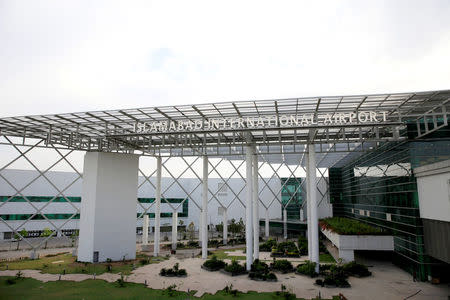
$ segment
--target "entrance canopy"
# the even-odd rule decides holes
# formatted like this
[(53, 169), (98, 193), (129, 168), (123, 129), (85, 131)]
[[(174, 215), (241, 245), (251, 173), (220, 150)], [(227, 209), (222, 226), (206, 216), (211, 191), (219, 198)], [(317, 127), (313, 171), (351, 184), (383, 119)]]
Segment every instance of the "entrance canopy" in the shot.
[(23, 144), (27, 144), (28, 139), (45, 139), (44, 145), (51, 144), (59, 148), (92, 151), (134, 153), (153, 156), (193, 156), (206, 155), (212, 157), (242, 158), (245, 153), (245, 146), (249, 144), (256, 145), (258, 153), (264, 155), (271, 163), (284, 162), (288, 164), (302, 163), (307, 144), (315, 144), (318, 167), (329, 167), (350, 152), (360, 152), (372, 149), (382, 142), (399, 140), (403, 138), (401, 132), (408, 123), (416, 124), (418, 138), (447, 125), (447, 113), (450, 97), (450, 90), (439, 91), (367, 95), (315, 97), (268, 100), (259, 100), (190, 105), (168, 106), (133, 109), (99, 111), (0, 118), (0, 135), (23, 138)]

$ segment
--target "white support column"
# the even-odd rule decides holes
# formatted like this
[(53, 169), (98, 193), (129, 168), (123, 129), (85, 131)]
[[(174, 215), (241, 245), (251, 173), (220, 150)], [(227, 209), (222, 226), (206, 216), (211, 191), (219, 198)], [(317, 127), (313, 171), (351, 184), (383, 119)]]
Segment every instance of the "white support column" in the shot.
[(142, 245), (148, 245), (148, 232), (149, 222), (149, 218), (148, 214), (145, 214), (143, 218), (143, 222)]
[(127, 154), (92, 152), (87, 152), (84, 157), (83, 186), (80, 216), (80, 232), (78, 252), (78, 260), (84, 262), (105, 262), (108, 258), (114, 261), (135, 259), (136, 255), (136, 204), (138, 185), (138, 177), (139, 155)]
[(178, 214), (176, 210), (174, 210), (172, 216), (172, 250), (176, 250), (177, 246), (177, 225), (178, 220), (177, 216)]
[(252, 226), (253, 228), (252, 213), (253, 208), (252, 205), (253, 196), (252, 189), (252, 160), (253, 148), (250, 146), (246, 146), (246, 225), (245, 223), (246, 229), (246, 265), (247, 271), (250, 271), (252, 262), (253, 254), (253, 233)]
[(287, 233), (287, 211), (284, 207), (283, 212), (283, 229), (284, 239), (286, 240), (288, 236)]
[(269, 214), (269, 208), (266, 208), (265, 219), (265, 237), (268, 238), (269, 238), (270, 233), (269, 228), (269, 221), (270, 223)]
[(300, 221), (303, 222), (304, 222), (305, 218), (304, 217), (304, 213), (303, 208), (301, 208), (299, 213), (300, 215)]
[(308, 188), (307, 192), (309, 196), (310, 204), (310, 216), (308, 217), (310, 220), (311, 229), (309, 230), (311, 235), (311, 242), (309, 243), (311, 246), (311, 261), (316, 263), (316, 272), (320, 271), (319, 270), (319, 240), (318, 221), (317, 200), (316, 193), (317, 195), (316, 184), (316, 164), (314, 144), (308, 144), (308, 175), (307, 173), (308, 180)]
[(253, 147), (252, 164), (253, 167), (252, 174), (253, 208), (253, 260), (259, 259), (259, 204), (259, 200), (258, 189), (259, 191), (258, 182), (258, 158), (255, 147)]
[(155, 257), (159, 255), (160, 241), (160, 221), (161, 199), (161, 176), (162, 166), (161, 157), (156, 157), (157, 163), (156, 182), (155, 203), (155, 220), (154, 241), (154, 255)]
[(309, 189), (309, 183), (310, 179), (308, 175), (309, 173), (309, 163), (308, 165), (309, 160), (309, 156), (308, 152), (305, 153), (306, 171), (306, 196), (307, 204), (306, 202), (307, 208), (307, 229), (308, 249), (308, 258), (310, 261), (312, 260), (311, 255), (312, 246), (311, 229), (311, 211), (310, 213), (311, 203)]
[(226, 245), (227, 245), (228, 233), (228, 223), (227, 208), (224, 208), (223, 215), (223, 244)]
[(207, 156), (203, 156), (203, 169), (202, 192), (202, 225), (201, 223), (202, 229), (202, 258), (205, 259), (207, 258), (208, 239), (207, 220), (208, 197), (208, 158)]
[(200, 212), (199, 218), (198, 235), (198, 240), (201, 245), (202, 238), (203, 218), (203, 210), (201, 207)]

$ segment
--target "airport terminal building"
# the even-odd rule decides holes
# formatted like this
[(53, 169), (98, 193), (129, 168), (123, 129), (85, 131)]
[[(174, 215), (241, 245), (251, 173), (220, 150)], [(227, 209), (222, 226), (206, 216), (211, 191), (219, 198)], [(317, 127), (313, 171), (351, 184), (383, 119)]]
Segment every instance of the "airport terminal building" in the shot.
[[(181, 220), (184, 226), (192, 222), (199, 229), (204, 258), (206, 254), (209, 226), (241, 219), (245, 224), (247, 267), (259, 253), (259, 238), (272, 235), (271, 229), (281, 225), (281, 233), (286, 237), (304, 227), (308, 239), (310, 260), (318, 262), (319, 219), (333, 216), (343, 216), (382, 228), (392, 237), (392, 248), (388, 248), (394, 263), (421, 280), (442, 277), (450, 262), (450, 132), (449, 124), (450, 90), (393, 94), (361, 95), (230, 102), (162, 107), (0, 118), (0, 148), (3, 158), (0, 168), (0, 240), (11, 240), (24, 229), (38, 236), (44, 228), (51, 228), (53, 236), (69, 236), (79, 230), (78, 260), (96, 261), (135, 255), (136, 234), (154, 232), (155, 256), (159, 253), (161, 227), (171, 227), (175, 235)], [(41, 248), (44, 242), (35, 243), (31, 234), (23, 239), (34, 250)], [(83, 167), (78, 167), (71, 159), (75, 153), (81, 154)], [(62, 163), (69, 169), (65, 172), (53, 171), (53, 167)], [(19, 160), (28, 163), (29, 170), (18, 170)], [(40, 151), (46, 155), (32, 155)]]

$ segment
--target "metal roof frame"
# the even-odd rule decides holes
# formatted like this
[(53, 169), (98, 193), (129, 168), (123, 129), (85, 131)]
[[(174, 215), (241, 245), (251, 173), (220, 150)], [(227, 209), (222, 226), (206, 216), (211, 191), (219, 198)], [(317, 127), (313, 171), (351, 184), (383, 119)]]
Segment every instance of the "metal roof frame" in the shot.
[[(408, 123), (417, 123), (419, 138), (448, 124), (448, 117), (447, 113), (450, 109), (450, 90), (437, 91), (384, 94), (314, 97), (267, 100), (258, 100), (141, 108), (13, 117), (0, 118), (0, 135), (23, 138), (23, 144), (29, 139), (44, 139), (46, 145), (59, 148), (91, 151), (135, 153), (154, 156), (186, 156), (205, 155), (219, 157), (239, 157), (245, 153), (244, 146), (250, 143), (255, 144), (261, 154), (301, 154), (305, 152), (305, 145), (309, 143), (316, 144), (316, 151), (325, 155), (372, 149), (379, 142), (399, 140), (398, 131)], [(328, 114), (333, 117), (337, 114), (366, 111), (373, 112), (381, 110), (386, 112), (387, 120), (381, 124), (367, 123), (339, 124), (260, 128), (251, 127), (234, 129), (230, 128), (209, 130), (137, 133), (132, 129), (137, 122), (172, 121), (207, 121), (217, 118), (238, 118), (275, 116), (278, 120), (282, 115)]]

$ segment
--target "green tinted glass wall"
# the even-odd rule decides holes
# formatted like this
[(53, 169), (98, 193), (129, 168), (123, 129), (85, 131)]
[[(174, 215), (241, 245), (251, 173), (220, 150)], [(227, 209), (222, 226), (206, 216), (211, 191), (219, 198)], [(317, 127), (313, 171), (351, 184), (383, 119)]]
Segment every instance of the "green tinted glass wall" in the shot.
[(282, 202), (282, 217), (284, 217), (283, 207), (285, 207), (287, 212), (287, 220), (300, 220), (300, 211), (302, 203), (301, 178), (281, 178), (282, 192), (281, 190)]
[[(329, 170), (330, 182), (330, 198), (333, 204), (334, 215), (358, 219), (362, 221), (388, 229), (394, 235), (394, 262), (421, 280), (426, 280), (431, 271), (432, 267), (436, 265), (436, 261), (427, 255), (424, 248), (423, 227), (419, 212), (419, 203), (416, 180), (412, 171), (415, 167), (443, 160), (450, 158), (450, 139), (449, 128), (447, 127), (431, 135), (425, 140), (408, 140), (401, 142), (384, 144), (374, 151), (367, 153), (339, 168), (333, 168)], [(406, 133), (409, 138), (414, 137), (415, 124), (409, 126)]]

